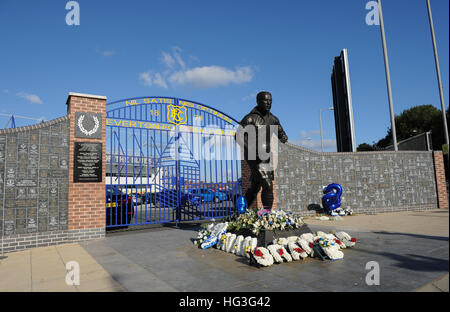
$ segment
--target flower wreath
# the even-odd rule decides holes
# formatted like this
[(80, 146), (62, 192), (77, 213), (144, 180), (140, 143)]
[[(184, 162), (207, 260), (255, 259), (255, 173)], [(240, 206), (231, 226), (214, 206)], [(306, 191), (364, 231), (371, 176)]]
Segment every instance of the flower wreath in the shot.
[(283, 246), (277, 244), (274, 244), (270, 245), (266, 248), (269, 250), (273, 257), (276, 262), (279, 263), (283, 262), (283, 258), (284, 259), (288, 262), (290, 262), (292, 261), (292, 257), (291, 256), (286, 250)]
[(273, 240), (273, 244), (275, 244), (285, 246), (287, 245), (289, 241), (288, 238), (287, 238), (281, 237), (283, 238), (278, 238)]
[(229, 253), (232, 253), (236, 250), (234, 249), (236, 238), (236, 234), (232, 234), (227, 238), (226, 245), (226, 249), (225, 251)]
[(222, 250), (224, 244), (227, 244), (225, 243), (226, 241), (226, 233), (223, 233), (219, 238), (217, 243), (216, 246), (217, 249)]
[(250, 254), (251, 254), (253, 249), (257, 247), (257, 238), (252, 237), (248, 236), (244, 241), (244, 253), (247, 258), (250, 258)]
[(251, 252), (251, 253), (253, 257), (256, 261), (259, 264), (263, 266), (269, 266), (273, 264), (274, 262), (274, 260), (271, 254), (266, 248), (262, 247), (255, 247)]
[(226, 232), (227, 226), (228, 225), (225, 221), (225, 223), (220, 223), (206, 228), (212, 231), (208, 237), (204, 241), (201, 245), (201, 249), (206, 249), (216, 245), (219, 240), (220, 237)]
[(231, 238), (232, 234), (228, 232), (227, 232), (224, 239), (223, 240), (221, 246), (221, 250), (223, 251), (227, 251), (227, 248), (228, 242)]
[(292, 259), (295, 260), (300, 260), (300, 258), (304, 259), (305, 258), (308, 256), (307, 252), (296, 244), (292, 242), (289, 242), (288, 244), (288, 248), (292, 256)]
[(320, 245), (320, 246), (325, 254), (327, 255), (329, 259), (334, 260), (342, 259), (345, 257), (344, 256), (343, 252), (339, 250), (339, 245), (333, 240), (324, 239), (320, 237), (315, 241)]
[(233, 250), (231, 252), (239, 256), (241, 255), (242, 244), (244, 240), (244, 237), (242, 235), (238, 235), (240, 236), (237, 236), (235, 241), (234, 243)]
[(337, 245), (338, 245), (340, 249), (345, 249), (346, 247), (346, 245), (336, 237), (335, 236), (334, 240)]
[(312, 250), (312, 249), (306, 240), (303, 239), (299, 237), (296, 243), (305, 251), (307, 255), (311, 255), (313, 251)]
[(314, 237), (312, 233), (305, 233), (300, 236), (300, 238), (302, 238), (304, 240), (308, 243), (313, 243), (314, 241)]
[(346, 247), (353, 247), (356, 243), (356, 238), (352, 238), (349, 234), (343, 231), (341, 231), (336, 233), (336, 237), (346, 245)]

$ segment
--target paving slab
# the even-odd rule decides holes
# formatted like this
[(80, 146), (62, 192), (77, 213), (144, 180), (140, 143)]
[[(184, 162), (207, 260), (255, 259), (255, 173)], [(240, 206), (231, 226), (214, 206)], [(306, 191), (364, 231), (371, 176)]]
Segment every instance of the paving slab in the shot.
[[(0, 291), (5, 292), (68, 292), (91, 291), (124, 291), (123, 287), (111, 278), (110, 274), (99, 264), (78, 244), (70, 244), (57, 246), (37, 248), (13, 253), (9, 253), (5, 259), (0, 260)], [(66, 264), (71, 261), (75, 261), (79, 264), (80, 270), (80, 285), (67, 286), (66, 279), (67, 272)]]
[[(304, 261), (276, 264), (270, 267), (258, 268), (249, 265), (245, 258), (214, 249), (201, 250), (192, 244), (192, 239), (196, 237), (198, 227), (184, 227), (177, 229), (168, 227), (109, 235), (103, 241), (82, 243), (82, 246), (114, 277), (122, 275), (121, 283), (130, 291), (158, 291), (162, 284), (174, 291), (213, 291), (217, 292), (238, 291), (361, 291), (412, 291), (448, 273), (449, 256), (448, 231), (443, 231), (441, 226), (437, 226), (434, 231), (428, 229), (424, 232), (415, 218), (421, 217), (423, 222), (428, 222), (427, 213), (419, 213), (420, 216), (408, 215), (411, 226), (374, 228), (372, 223), (358, 225), (358, 216), (352, 217), (353, 224), (342, 225), (337, 222), (310, 224), (311, 230), (333, 231), (344, 230), (358, 239), (356, 247), (344, 249), (344, 259), (336, 261), (323, 261), (308, 258)], [(377, 261), (380, 268), (380, 285), (366, 285), (366, 276), (369, 271), (365, 265), (370, 261)], [(139, 276), (123, 278), (125, 268), (134, 266), (142, 270), (141, 276), (151, 276), (152, 283), (132, 283)], [(448, 213), (440, 215), (444, 220), (436, 220), (436, 225), (446, 221), (448, 226)], [(436, 218), (436, 213), (432, 212), (429, 219)], [(387, 220), (391, 216), (382, 216)]]
[[(199, 226), (184, 226), (178, 229), (166, 227), (109, 235), (103, 240), (32, 249), (8, 254), (6, 259), (0, 260), (0, 291), (114, 291), (171, 291), (259, 292), (360, 291), (367, 292), (390, 291), (448, 291), (449, 242), (448, 229), (448, 210), (422, 212), (410, 212), (365, 216), (351, 216), (339, 221), (306, 220), (312, 231), (322, 230), (326, 232), (344, 230), (358, 239), (356, 248), (344, 249), (344, 259), (336, 261), (324, 261), (308, 258), (302, 261), (297, 261), (260, 268), (248, 265), (248, 259), (214, 249), (201, 250), (192, 244), (192, 239), (196, 237)], [(65, 283), (66, 263), (76, 261), (80, 266), (80, 285), (69, 286)], [(376, 261), (380, 268), (380, 285), (367, 285), (365, 280), (368, 272), (365, 265), (370, 261)]]

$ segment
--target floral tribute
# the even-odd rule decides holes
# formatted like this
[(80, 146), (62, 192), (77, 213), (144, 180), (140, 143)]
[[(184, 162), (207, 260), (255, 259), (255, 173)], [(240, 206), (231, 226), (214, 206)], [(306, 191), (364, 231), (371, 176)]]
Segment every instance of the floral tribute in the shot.
[(283, 262), (285, 259), (287, 262), (291, 262), (292, 261), (292, 257), (282, 245), (273, 244), (266, 247), (269, 250), (272, 255), (274, 260), (279, 263)]
[(198, 233), (197, 237), (194, 241), (194, 244), (199, 246), (205, 242), (207, 238), (211, 235), (211, 231), (209, 230), (205, 227), (203, 227)]
[(255, 247), (251, 252), (251, 253), (253, 257), (256, 261), (259, 264), (263, 266), (269, 266), (273, 264), (274, 262), (274, 260), (271, 254), (266, 248), (262, 247)]
[(261, 266), (270, 266), (276, 263), (290, 262), (296, 260), (304, 259), (308, 257), (318, 257), (321, 255), (314, 255), (314, 248), (318, 252), (323, 249), (323, 256), (326, 255), (325, 259), (336, 260), (343, 259), (344, 256), (343, 249), (355, 246), (357, 239), (342, 231), (335, 233), (327, 233), (320, 231), (313, 233), (305, 233), (299, 236), (292, 236), (285, 238), (277, 238), (266, 248), (257, 246), (257, 237), (237, 235), (226, 231), (231, 229), (234, 230), (240, 230), (236, 227), (247, 228), (252, 227), (253, 233), (257, 232), (264, 228), (269, 229), (273, 226), (278, 229), (277, 225), (267, 223), (267, 228), (264, 220), (273, 222), (274, 216), (278, 221), (274, 222), (279, 225), (280, 230), (282, 222), (292, 221), (292, 228), (301, 225), (301, 219), (289, 219), (291, 216), (280, 213), (273, 213), (264, 215), (260, 218), (253, 218), (257, 214), (250, 212), (240, 216), (241, 220), (230, 223), (226, 223), (210, 224), (202, 227), (193, 243), (203, 249), (214, 247), (220, 250), (250, 259), (250, 263), (255, 263)]
[(289, 212), (285, 212), (281, 210), (272, 211), (271, 213), (267, 213), (260, 216), (253, 210), (250, 210), (244, 214), (239, 215), (236, 220), (228, 224), (228, 231), (238, 231), (244, 229), (251, 230), (253, 234), (258, 235), (262, 229), (277, 231), (293, 230), (301, 227), (304, 223), (302, 218), (293, 215)]
[(308, 255), (306, 251), (293, 242), (289, 242), (288, 244), (288, 248), (292, 256), (292, 259), (295, 260), (305, 259)]
[(356, 238), (352, 238), (348, 233), (342, 231), (336, 233), (336, 237), (345, 244), (346, 247), (353, 247), (356, 243)]

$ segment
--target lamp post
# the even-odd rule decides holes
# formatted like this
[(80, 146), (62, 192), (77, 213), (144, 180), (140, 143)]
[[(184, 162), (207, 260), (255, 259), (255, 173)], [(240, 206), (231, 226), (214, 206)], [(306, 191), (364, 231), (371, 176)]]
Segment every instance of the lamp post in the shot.
[(398, 147), (396, 133), (395, 119), (393, 105), (392, 93), (391, 88), (391, 84), (389, 66), (387, 51), (385, 34), (383, 17), (382, 12), (381, 0), (378, 0), (378, 6), (380, 25), (381, 34), (384, 57), (385, 69), (387, 86), (389, 105), (390, 110), (390, 114), (392, 133), (394, 149), (396, 151), (398, 151)]
[(321, 142), (321, 146), (322, 152), (324, 152), (323, 137), (322, 123), (322, 119), (321, 114), (323, 110), (334, 110), (333, 106), (325, 109), (319, 109), (320, 128)]
[[(431, 9), (429, 0), (427, 0), (427, 5), (429, 21), (432, 40), (434, 54), (435, 60), (435, 64), (439, 90), (441, 106), (442, 110), (445, 138), (445, 140), (448, 150), (449, 146), (449, 142), (448, 127), (446, 118), (445, 107), (445, 103), (443, 93), (441, 77), (439, 61), (437, 50), (435, 35), (433, 22)], [(449, 164), (450, 154), (447, 157), (447, 165)]]

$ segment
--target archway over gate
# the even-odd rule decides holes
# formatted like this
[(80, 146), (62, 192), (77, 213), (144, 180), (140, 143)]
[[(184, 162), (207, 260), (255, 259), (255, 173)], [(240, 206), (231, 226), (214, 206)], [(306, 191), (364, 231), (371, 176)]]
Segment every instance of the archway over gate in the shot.
[(225, 217), (233, 212), (235, 199), (242, 193), (241, 184), (241, 166), (239, 146), (235, 142), (234, 137), (238, 122), (226, 114), (209, 106), (197, 102), (171, 97), (137, 97), (107, 103), (106, 123), (106, 226), (137, 225), (154, 223), (175, 222)]

